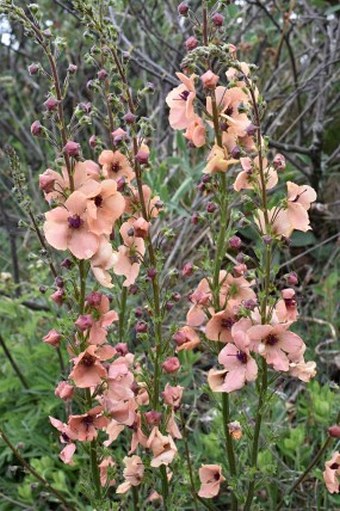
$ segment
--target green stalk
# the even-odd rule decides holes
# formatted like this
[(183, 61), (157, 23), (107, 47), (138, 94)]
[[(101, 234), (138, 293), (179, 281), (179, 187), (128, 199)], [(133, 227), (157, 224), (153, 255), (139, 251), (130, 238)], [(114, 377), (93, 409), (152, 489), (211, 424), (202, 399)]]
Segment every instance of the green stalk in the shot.
[(138, 487), (134, 486), (132, 486), (132, 492), (133, 506), (133, 510), (135, 511), (139, 511), (140, 507), (139, 506), (139, 502)]
[(125, 331), (125, 318), (126, 312), (127, 292), (127, 288), (123, 287), (121, 295), (120, 309), (119, 320), (119, 340), (121, 343), (124, 339)]
[(188, 441), (188, 436), (185, 422), (182, 410), (180, 412), (182, 427), (183, 439), (184, 443), (186, 460), (187, 462), (190, 481), (191, 491), (192, 497), (193, 495), (195, 511), (198, 511), (197, 493), (196, 492), (192, 466)]
[[(229, 467), (230, 474), (234, 477), (237, 475), (235, 457), (233, 447), (232, 438), (230, 434), (228, 425), (230, 421), (229, 404), (229, 397), (228, 393), (224, 392), (222, 394), (222, 401), (223, 423), (224, 431), (226, 443), (226, 447), (228, 459)], [(237, 511), (238, 507), (238, 502), (236, 497), (233, 492), (231, 496), (232, 498), (232, 505), (231, 509), (234, 511)]]

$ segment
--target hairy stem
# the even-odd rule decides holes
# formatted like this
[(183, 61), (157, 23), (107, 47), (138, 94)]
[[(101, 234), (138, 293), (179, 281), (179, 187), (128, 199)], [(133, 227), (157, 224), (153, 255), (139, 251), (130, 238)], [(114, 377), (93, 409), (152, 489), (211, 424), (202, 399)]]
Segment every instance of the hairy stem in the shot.
[[(228, 459), (229, 469), (230, 473), (234, 478), (237, 475), (235, 457), (233, 447), (232, 438), (230, 434), (228, 425), (230, 421), (229, 406), (229, 397), (228, 393), (224, 392), (222, 394), (222, 402), (223, 424), (226, 443), (226, 448)], [(231, 496), (232, 498), (232, 503), (231, 507), (232, 511), (237, 511), (238, 507), (238, 502), (236, 497), (233, 492)]]

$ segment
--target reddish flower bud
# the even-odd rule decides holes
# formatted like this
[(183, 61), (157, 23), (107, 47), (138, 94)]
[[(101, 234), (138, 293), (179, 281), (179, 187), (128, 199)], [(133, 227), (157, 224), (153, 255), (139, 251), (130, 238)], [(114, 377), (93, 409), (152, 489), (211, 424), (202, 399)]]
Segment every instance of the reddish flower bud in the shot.
[(126, 123), (129, 124), (133, 124), (136, 120), (137, 116), (131, 113), (132, 112), (127, 112), (124, 116), (123, 118)]
[(114, 346), (114, 347), (119, 355), (122, 356), (124, 356), (129, 352), (127, 343), (123, 343), (121, 342)]
[(73, 266), (73, 262), (70, 259), (66, 258), (61, 262), (61, 267), (62, 267), (68, 270)]
[(39, 286), (39, 292), (43, 294), (45, 294), (47, 290), (48, 289), (44, 286), (43, 285)]
[(209, 70), (203, 74), (200, 78), (204, 87), (208, 89), (215, 89), (217, 84), (219, 80), (219, 76), (215, 74), (210, 70)]
[(265, 235), (264, 237), (263, 235), (263, 240), (266, 245), (270, 245), (272, 242), (272, 237), (269, 235)]
[(172, 299), (176, 302), (179, 302), (181, 300), (181, 296), (180, 293), (176, 292), (175, 291), (172, 295)]
[(273, 164), (276, 170), (284, 170), (286, 167), (286, 162), (285, 157), (281, 154), (277, 153), (275, 157), (274, 156)]
[(178, 13), (182, 16), (186, 16), (189, 10), (189, 7), (187, 3), (185, 2), (181, 2), (178, 6)]
[(117, 192), (118, 190), (120, 192), (124, 190), (126, 183), (126, 181), (124, 177), (122, 177), (124, 176), (120, 177), (116, 183), (117, 185)]
[(288, 275), (287, 280), (288, 284), (291, 285), (297, 285), (299, 281), (298, 278), (297, 274), (296, 272), (292, 272)]
[(91, 135), (91, 136), (88, 141), (90, 147), (93, 149), (96, 147), (97, 143), (97, 139), (95, 135)]
[(153, 411), (146, 412), (144, 415), (146, 420), (148, 424), (156, 426), (160, 424), (162, 417), (162, 413), (152, 410)]
[(139, 333), (146, 333), (148, 330), (148, 324), (143, 321), (138, 321), (135, 327), (136, 332)]
[(97, 76), (100, 81), (104, 81), (108, 76), (108, 74), (106, 70), (104, 69), (102, 69), (98, 71)]
[(39, 64), (33, 63), (29, 65), (28, 68), (27, 68), (30, 75), (34, 75), (38, 73), (40, 67)]
[(118, 144), (123, 141), (127, 139), (128, 135), (127, 136), (127, 132), (120, 128), (119, 128), (115, 130), (111, 133), (111, 134), (114, 144)]
[(75, 157), (79, 156), (80, 150), (80, 144), (73, 141), (68, 141), (64, 147), (63, 150), (68, 156)]
[(209, 213), (214, 213), (216, 211), (217, 207), (217, 205), (216, 204), (212, 202), (208, 202), (207, 206), (206, 207), (206, 211)]
[(50, 297), (57, 305), (61, 306), (63, 302), (65, 297), (65, 293), (64, 289), (58, 288), (58, 290), (53, 293)]
[(149, 159), (149, 154), (147, 151), (139, 150), (136, 155), (136, 161), (141, 164), (147, 164)]
[(40, 121), (37, 120), (33, 122), (31, 126), (31, 133), (33, 136), (37, 136), (41, 135), (42, 131), (43, 131), (43, 127), (40, 122)]
[(58, 276), (55, 279), (55, 285), (59, 288), (63, 288), (64, 286), (64, 282), (62, 277)]
[(180, 367), (180, 363), (178, 358), (176, 357), (170, 357), (164, 361), (162, 365), (162, 367), (165, 372), (170, 374), (178, 371)]
[(193, 273), (193, 263), (191, 262), (186, 262), (183, 267), (181, 272), (182, 274), (182, 276), (187, 277), (191, 276)]
[(231, 157), (235, 159), (239, 159), (241, 154), (240, 148), (237, 146), (236, 146), (232, 149), (231, 153)]
[(54, 190), (54, 186), (56, 179), (56, 174), (51, 169), (47, 169), (43, 174), (39, 175), (39, 188), (45, 192), (45, 193), (49, 193), (53, 191)]
[(77, 71), (78, 67), (74, 64), (70, 63), (67, 69), (67, 71), (71, 74), (75, 74)]
[(59, 102), (60, 101), (53, 97), (49, 97), (44, 103), (44, 105), (48, 111), (54, 111), (58, 108)]
[(143, 315), (143, 309), (140, 307), (136, 307), (135, 311), (135, 315), (137, 318), (141, 318)]
[(153, 279), (155, 278), (157, 274), (157, 270), (154, 268), (150, 268), (147, 273), (147, 275), (149, 279)]
[(252, 311), (256, 308), (257, 304), (257, 302), (256, 301), (252, 299), (248, 299), (243, 302), (243, 306), (248, 310)]
[(59, 347), (61, 336), (59, 332), (57, 330), (53, 329), (52, 328), (43, 338), (43, 342), (50, 345), (57, 347)]
[(135, 295), (137, 294), (139, 290), (138, 286), (134, 284), (129, 287), (129, 292), (131, 295)]
[(331, 437), (336, 438), (340, 438), (340, 425), (334, 425), (328, 428), (328, 433)]
[(223, 15), (219, 13), (215, 13), (212, 17), (212, 21), (215, 26), (217, 27), (221, 27), (223, 25), (224, 21), (224, 17)]
[(200, 217), (198, 213), (193, 213), (191, 217), (191, 220), (192, 224), (197, 225), (199, 222)]
[(185, 46), (188, 52), (189, 51), (195, 49), (198, 45), (198, 41), (196, 37), (194, 36), (190, 36), (185, 42)]
[(242, 243), (242, 241), (238, 236), (234, 235), (229, 240), (229, 246), (234, 249), (239, 249), (241, 247)]
[(91, 307), (99, 307), (100, 303), (101, 305), (102, 295), (103, 297), (102, 293), (93, 291), (87, 295), (86, 298), (86, 304)]
[(173, 309), (174, 305), (174, 303), (170, 301), (167, 301), (165, 305), (167, 311), (169, 311)]
[(75, 322), (75, 326), (81, 331), (85, 331), (92, 327), (93, 323), (93, 319), (91, 315), (89, 314), (85, 315), (80, 315), (76, 321)]
[(256, 127), (254, 124), (250, 123), (246, 129), (246, 132), (248, 136), (253, 136), (255, 133), (257, 128)]
[(74, 387), (67, 382), (66, 381), (63, 381), (59, 382), (55, 390), (55, 396), (65, 401), (72, 399), (74, 392)]

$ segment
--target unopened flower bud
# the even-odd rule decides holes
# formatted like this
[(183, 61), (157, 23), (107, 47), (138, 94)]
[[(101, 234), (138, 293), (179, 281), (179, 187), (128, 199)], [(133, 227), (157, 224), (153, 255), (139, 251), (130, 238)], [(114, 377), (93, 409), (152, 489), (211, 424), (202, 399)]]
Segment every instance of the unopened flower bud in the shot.
[(90, 147), (93, 149), (97, 146), (97, 139), (95, 135), (91, 135), (91, 136), (88, 141)]
[(59, 347), (60, 342), (61, 338), (61, 334), (57, 331), (58, 330), (52, 329), (43, 337), (43, 342), (47, 344), (51, 345), (55, 347)]
[(93, 319), (91, 315), (89, 314), (85, 314), (87, 315), (80, 315), (76, 321), (75, 322), (75, 326), (81, 331), (85, 331), (87, 330), (93, 326)]
[(340, 425), (334, 425), (328, 428), (328, 433), (331, 437), (336, 438), (340, 438)]
[(242, 436), (242, 429), (240, 423), (237, 421), (232, 422), (228, 423), (228, 427), (229, 433), (234, 440), (240, 440)]
[(31, 76), (37, 74), (39, 70), (40, 67), (39, 64), (33, 63), (29, 65), (27, 69), (28, 69), (28, 71)]
[(139, 289), (137, 285), (136, 284), (129, 286), (129, 294), (134, 295), (136, 295), (138, 293)]
[(70, 259), (66, 258), (61, 262), (61, 267), (62, 267), (68, 270), (73, 266), (73, 262)]
[(124, 356), (129, 352), (127, 343), (123, 343), (121, 342), (114, 346), (114, 347), (119, 355), (122, 356)]
[(181, 2), (178, 6), (178, 13), (182, 16), (186, 16), (189, 10), (189, 5), (185, 2)]
[(65, 401), (72, 399), (74, 392), (74, 387), (67, 382), (66, 381), (63, 381), (59, 382), (55, 390), (55, 396)]
[(263, 240), (266, 245), (270, 245), (272, 242), (272, 237), (269, 235), (264, 235), (262, 239), (263, 239)]
[(173, 309), (174, 305), (174, 303), (170, 301), (167, 301), (165, 305), (167, 311), (169, 311)]
[(250, 123), (246, 129), (246, 132), (248, 136), (253, 136), (255, 133), (257, 128), (256, 127), (254, 124)]
[(287, 280), (288, 284), (291, 285), (297, 285), (298, 283), (298, 277), (296, 272), (292, 272), (288, 275)]
[(55, 285), (59, 288), (63, 288), (64, 286), (64, 282), (62, 277), (58, 276), (55, 279)]
[(148, 324), (143, 321), (138, 321), (136, 325), (135, 324), (135, 329), (137, 333), (146, 333), (148, 330)]
[(44, 103), (45, 108), (49, 111), (54, 111), (58, 108), (59, 102), (57, 99), (51, 96), (51, 97), (48, 98)]
[(200, 218), (198, 213), (193, 213), (191, 217), (191, 223), (195, 225), (196, 225), (200, 222), (199, 221)]
[(160, 424), (162, 417), (162, 413), (154, 410), (149, 411), (144, 414), (146, 420), (148, 424), (156, 426)]
[(180, 367), (180, 362), (178, 358), (176, 357), (170, 357), (164, 361), (162, 365), (162, 368), (165, 372), (170, 374), (178, 371)]
[(139, 150), (137, 153), (135, 158), (137, 162), (143, 165), (143, 164), (147, 164), (149, 159), (149, 154), (147, 151)]
[(243, 305), (245, 308), (246, 309), (252, 311), (256, 308), (257, 304), (258, 303), (254, 300), (252, 299), (248, 299), (243, 301)]
[(208, 202), (206, 207), (206, 211), (209, 213), (214, 213), (216, 211), (217, 207), (217, 205), (216, 204), (212, 202)]
[(37, 120), (33, 122), (31, 126), (31, 133), (33, 136), (37, 136), (41, 135), (42, 131), (43, 131), (43, 127), (40, 122), (40, 121)]
[(239, 249), (241, 247), (242, 243), (242, 241), (238, 236), (234, 235), (229, 240), (229, 246), (234, 249)]
[(155, 278), (157, 274), (157, 270), (154, 268), (150, 268), (147, 273), (147, 275), (149, 279), (153, 279)]
[(106, 70), (104, 69), (100, 69), (102, 70), (99, 70), (97, 74), (97, 78), (101, 81), (104, 81), (108, 76), (108, 74)]
[(67, 69), (67, 71), (71, 74), (75, 74), (77, 71), (78, 67), (74, 64), (70, 63)]
[(281, 154), (277, 153), (275, 157), (274, 156), (273, 164), (276, 170), (284, 170), (286, 167), (286, 162), (285, 157)]
[(133, 124), (136, 120), (137, 117), (130, 111), (126, 113), (123, 118), (126, 123), (129, 124)]
[(80, 144), (73, 141), (68, 141), (64, 147), (63, 150), (66, 155), (73, 157), (78, 157), (80, 152)]
[(45, 294), (47, 290), (46, 286), (41, 285), (40, 287), (39, 285), (39, 289), (40, 293)]
[(50, 297), (57, 305), (61, 306), (63, 302), (65, 297), (65, 293), (64, 289), (58, 288), (58, 290), (53, 293)]
[(102, 293), (95, 291), (93, 291), (87, 295), (85, 301), (86, 299), (86, 304), (91, 307), (98, 307), (100, 306), (103, 295)]
[(210, 70), (209, 70), (203, 74), (200, 78), (204, 87), (208, 89), (215, 89), (217, 84), (219, 80), (219, 76), (215, 74)]
[(196, 37), (194, 36), (190, 36), (185, 42), (185, 46), (188, 52), (189, 51), (195, 49), (198, 45), (198, 41)]
[(223, 15), (219, 13), (215, 13), (212, 17), (212, 21), (215, 26), (217, 27), (221, 27), (223, 25), (224, 21), (224, 17)]
[(138, 306), (139, 307), (136, 307), (135, 311), (135, 315), (137, 318), (141, 318), (143, 315), (143, 310), (142, 308)]
[(119, 178), (116, 183), (117, 185), (117, 191), (121, 192), (122, 191), (124, 190), (126, 183), (126, 181), (124, 177), (123, 176)]
[(127, 139), (128, 135), (127, 136), (127, 132), (120, 128), (114, 130), (111, 134), (114, 144), (118, 144)]
[(181, 296), (180, 293), (176, 292), (175, 292), (171, 295), (172, 299), (176, 302), (179, 302), (181, 300)]
[(189, 262), (185, 263), (182, 269), (181, 273), (183, 277), (188, 277), (192, 275), (193, 273), (193, 264), (192, 262)]
[(237, 146), (236, 146), (232, 149), (231, 153), (231, 157), (235, 159), (239, 159), (241, 154), (240, 148)]

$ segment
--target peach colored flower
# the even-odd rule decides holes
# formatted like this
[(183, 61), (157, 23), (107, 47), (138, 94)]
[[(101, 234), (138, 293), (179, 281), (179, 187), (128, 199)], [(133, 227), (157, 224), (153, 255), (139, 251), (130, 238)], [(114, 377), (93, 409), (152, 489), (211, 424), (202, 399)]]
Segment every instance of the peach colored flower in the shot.
[(172, 438), (181, 439), (182, 435), (180, 431), (176, 422), (174, 410), (172, 410), (167, 422), (166, 431), (166, 432), (170, 434)]
[(184, 350), (189, 350), (194, 348), (200, 344), (200, 339), (194, 329), (188, 326), (185, 326), (180, 329), (174, 334), (173, 338), (177, 346), (176, 349), (177, 352)]
[(206, 321), (207, 317), (204, 309), (208, 309), (211, 304), (212, 295), (208, 281), (204, 278), (199, 282), (198, 286), (194, 292), (190, 296), (190, 300), (193, 304), (189, 310), (186, 317), (187, 322), (190, 327), (196, 327), (201, 325)]
[(130, 490), (132, 486), (136, 486), (140, 485), (143, 479), (144, 473), (144, 466), (140, 456), (134, 455), (130, 457), (125, 457), (123, 461), (125, 465), (125, 470), (124, 468), (123, 474), (125, 481), (119, 485), (116, 491), (117, 494), (121, 494), (125, 493)]
[(60, 459), (66, 464), (73, 464), (73, 456), (76, 450), (76, 445), (73, 443), (69, 443), (63, 448), (59, 455)]
[(67, 381), (60, 381), (57, 386), (55, 390), (55, 395), (61, 399), (65, 401), (72, 399), (74, 392), (74, 386), (70, 385)]
[(171, 436), (169, 435), (162, 435), (157, 426), (152, 429), (152, 430), (147, 442), (147, 447), (151, 449), (153, 453), (153, 458), (151, 461), (151, 466), (156, 468), (162, 465), (168, 465), (172, 462), (174, 458), (177, 453), (177, 449)]
[(250, 341), (245, 333), (240, 330), (232, 331), (232, 338), (233, 342), (229, 342), (221, 351), (218, 357), (219, 363), (224, 366), (224, 370), (210, 369), (208, 376), (208, 382), (211, 389), (215, 392), (232, 392), (241, 388), (248, 382), (256, 381), (258, 371), (256, 361), (250, 356), (249, 347)]
[(311, 229), (309, 222), (309, 217), (307, 211), (309, 210), (311, 203), (315, 201), (317, 197), (315, 191), (312, 187), (305, 185), (301, 186), (289, 181), (287, 182), (288, 198), (287, 213), (288, 219), (291, 224), (292, 228), (305, 232)]
[(145, 434), (143, 433), (142, 428), (142, 423), (141, 414), (138, 412), (136, 415), (135, 421), (131, 427), (133, 432), (132, 434), (129, 455), (136, 451), (137, 447), (142, 444), (143, 448), (147, 446), (147, 440), (148, 440)]
[[(152, 197), (152, 192), (149, 186), (143, 184), (142, 189), (145, 207), (148, 219), (157, 217), (163, 206), (158, 196)], [(126, 207), (125, 212), (133, 216), (135, 219), (142, 215), (142, 206), (138, 189), (134, 188), (130, 184), (129, 189), (131, 193), (129, 197), (126, 197)]]
[(281, 291), (282, 298), (277, 303), (275, 307), (275, 311), (278, 318), (280, 322), (292, 321), (296, 321), (298, 316), (296, 296), (294, 289), (288, 288)]
[(264, 214), (262, 210), (257, 210), (256, 213), (255, 221), (260, 230), (262, 234), (278, 236), (283, 236), (288, 237), (292, 234), (293, 230), (292, 226), (288, 218), (287, 210), (274, 207), (268, 211), (269, 226), (266, 229), (265, 219)]
[(103, 444), (107, 447), (111, 445), (113, 441), (115, 441), (118, 437), (121, 432), (125, 429), (125, 425), (118, 423), (115, 419), (111, 419), (105, 429), (105, 431), (108, 435), (108, 440), (104, 441)]
[(107, 345), (104, 354), (102, 349), (94, 345), (90, 345), (89, 347), (74, 359), (74, 366), (69, 376), (75, 383), (78, 388), (87, 388), (95, 386), (101, 383), (102, 379), (107, 377), (107, 371), (101, 363), (101, 361), (111, 358), (115, 352), (114, 348)]
[(206, 325), (205, 334), (208, 339), (214, 341), (225, 342), (223, 343), (231, 342), (232, 340), (231, 330), (233, 325), (237, 322), (237, 310), (233, 307), (227, 306), (225, 310), (213, 314), (211, 318)]
[(162, 396), (165, 404), (166, 404), (176, 409), (179, 407), (183, 394), (184, 387), (178, 386), (172, 386), (168, 383), (167, 383), (163, 392), (162, 391)]
[(289, 363), (289, 372), (292, 376), (297, 378), (304, 382), (308, 382), (315, 377), (317, 372), (316, 367), (316, 363), (313, 361), (305, 362), (302, 356), (300, 360)]
[(217, 145), (214, 145), (209, 154), (207, 164), (203, 170), (203, 173), (210, 174), (214, 174), (220, 172), (225, 172), (228, 170), (229, 166), (238, 163), (238, 160), (230, 158), (226, 150), (222, 148)]
[(118, 314), (114, 310), (110, 309), (110, 302), (107, 296), (100, 293), (100, 301), (98, 305), (90, 307), (91, 309), (94, 321), (89, 331), (89, 338), (88, 340), (90, 344), (102, 344), (105, 340), (107, 336), (107, 329), (114, 321), (118, 321)]
[(187, 128), (184, 134), (185, 138), (186, 138), (196, 147), (201, 147), (205, 144), (206, 140), (206, 131), (204, 123), (201, 118), (196, 114), (192, 121)]
[(69, 196), (64, 205), (55, 208), (45, 214), (44, 232), (47, 242), (53, 247), (59, 250), (64, 250), (69, 249), (72, 254), (79, 259), (89, 259), (95, 254), (99, 246), (99, 237), (90, 231), (87, 219), (86, 209), (87, 205), (87, 199), (80, 191), (75, 191)]
[(256, 293), (251, 289), (252, 283), (247, 281), (243, 276), (235, 277), (229, 273), (223, 276), (223, 278), (220, 274), (220, 278), (222, 279), (219, 298), (220, 300), (220, 306), (223, 307), (228, 303), (228, 307), (230, 308), (239, 306), (243, 301), (250, 300), (256, 300)]
[(61, 334), (57, 331), (58, 330), (52, 329), (43, 337), (43, 342), (50, 345), (55, 347), (59, 347), (61, 338)]
[(111, 234), (115, 221), (122, 216), (125, 209), (125, 200), (122, 194), (117, 191), (117, 185), (115, 180), (109, 179), (99, 182), (89, 179), (84, 184), (79, 190), (89, 199), (87, 203), (87, 220), (90, 231), (98, 235), (105, 234), (109, 236)]
[(119, 151), (103, 150), (98, 159), (99, 164), (103, 167), (102, 169), (104, 177), (117, 181), (121, 178), (125, 178), (128, 183), (133, 179), (135, 175), (126, 156)]
[(99, 465), (100, 475), (100, 482), (102, 487), (109, 487), (114, 485), (115, 484), (115, 480), (113, 479), (109, 479), (108, 474), (108, 469), (111, 467), (115, 466), (115, 462), (113, 460), (111, 456), (108, 456), (104, 458), (103, 459)]
[(218, 495), (220, 488), (221, 483), (225, 481), (225, 479), (222, 474), (222, 469), (220, 465), (212, 464), (208, 464), (206, 465), (202, 465), (199, 470), (199, 477), (201, 482), (201, 486), (199, 490), (198, 495), (202, 498), (212, 498)]
[[(243, 171), (238, 174), (234, 183), (234, 189), (238, 192), (244, 189), (254, 189), (256, 185), (256, 187), (262, 188), (262, 184), (260, 176), (259, 161), (258, 155), (253, 161), (249, 157), (241, 158), (240, 157), (240, 161)], [(263, 170), (265, 185), (265, 189), (271, 189), (277, 184), (278, 180), (278, 176), (276, 170), (270, 166), (268, 168), (268, 162), (265, 157), (263, 160)]]
[(91, 268), (95, 278), (103, 287), (111, 288), (113, 287), (112, 280), (111, 276), (108, 270), (112, 268), (115, 260), (111, 243), (103, 236), (100, 236), (98, 249), (95, 253), (90, 260)]
[(125, 287), (133, 285), (140, 271), (141, 262), (145, 252), (145, 244), (142, 238), (135, 236), (134, 230), (130, 222), (124, 222), (120, 228), (120, 232), (124, 242), (124, 245), (122, 245), (118, 248), (118, 252), (114, 252), (115, 260), (114, 258), (113, 270), (116, 275), (121, 275), (125, 277), (125, 280), (122, 285)]
[(95, 439), (98, 434), (97, 430), (107, 427), (108, 419), (100, 413), (102, 412), (102, 406), (97, 406), (84, 414), (78, 415), (70, 415), (68, 421), (68, 427), (74, 439), (81, 441), (91, 441)]
[(339, 493), (340, 489), (340, 452), (338, 451), (333, 454), (331, 459), (325, 463), (325, 470), (323, 474), (324, 481), (329, 492), (333, 494), (334, 493)]
[(250, 327), (247, 332), (252, 344), (251, 349), (258, 352), (265, 358), (268, 364), (272, 365), (275, 370), (280, 371), (288, 371), (290, 362), (301, 358), (305, 350), (305, 345), (300, 337), (296, 334), (288, 330), (291, 322), (274, 325), (257, 325)]
[(169, 120), (170, 125), (173, 129), (180, 130), (188, 128), (195, 116), (193, 104), (196, 96), (194, 81), (195, 75), (191, 75), (190, 78), (182, 73), (176, 73), (177, 76), (182, 83), (171, 91), (169, 93), (166, 98), (166, 102), (170, 109)]

